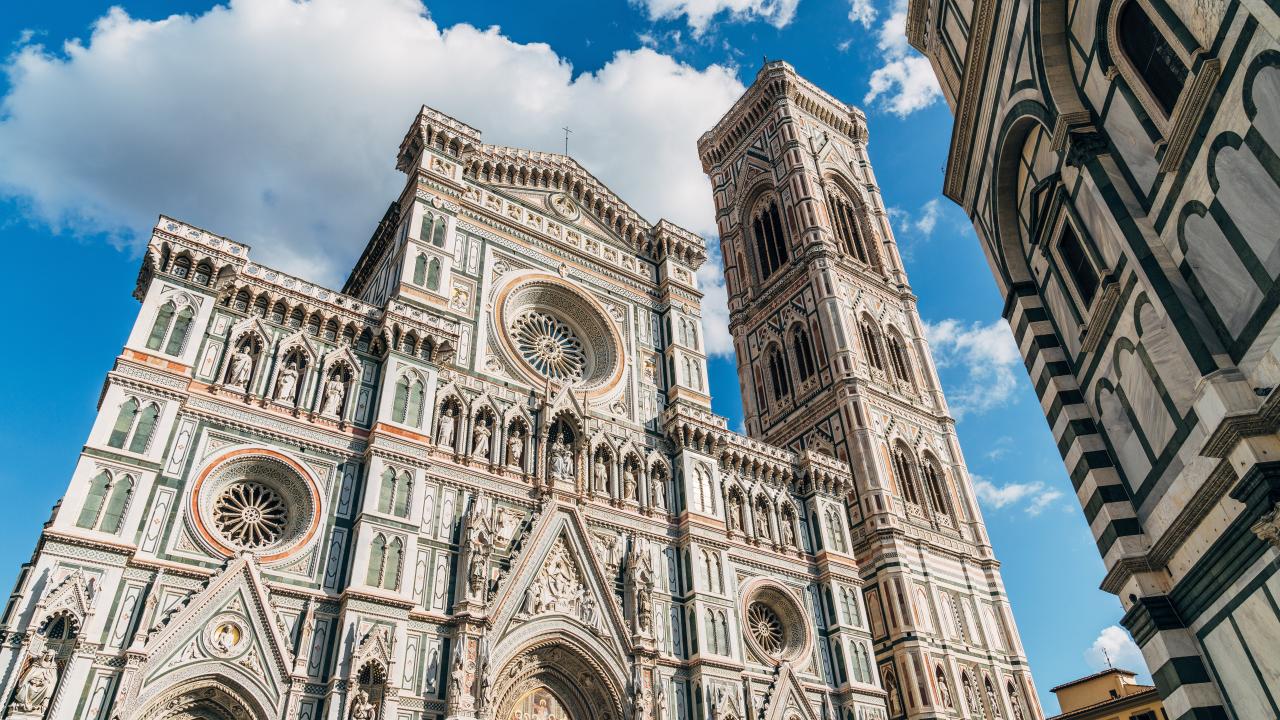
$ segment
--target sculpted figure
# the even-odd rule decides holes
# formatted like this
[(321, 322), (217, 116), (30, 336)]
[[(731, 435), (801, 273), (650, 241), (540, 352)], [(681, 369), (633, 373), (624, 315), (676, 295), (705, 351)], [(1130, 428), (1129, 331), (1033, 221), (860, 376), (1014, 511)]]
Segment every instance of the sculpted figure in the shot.
[(637, 473), (633, 466), (627, 466), (624, 470), (624, 488), (623, 486), (624, 497), (631, 499), (638, 499), (636, 494), (638, 485), (637, 480)]
[(333, 376), (326, 382), (325, 386), (321, 411), (323, 415), (336, 416), (340, 416), (342, 412), (343, 403), (345, 392), (345, 385), (338, 376)]
[(783, 546), (791, 547), (795, 547), (795, 535), (792, 521), (790, 517), (784, 517), (781, 530), (782, 542)]
[(374, 713), (374, 707), (369, 701), (368, 693), (363, 689), (358, 689), (353, 699), (349, 715), (350, 720), (372, 720)]
[(293, 403), (296, 399), (297, 382), (299, 374), (295, 363), (291, 362), (279, 373), (277, 381), (276, 394), (276, 399), (281, 402), (286, 403)]
[(55, 652), (47, 648), (30, 663), (19, 679), (9, 710), (9, 714), (18, 713), (43, 715), (50, 700), (52, 691), (57, 681), (58, 671)]
[(658, 688), (655, 700), (654, 715), (655, 720), (666, 720), (667, 716), (667, 704), (666, 683), (663, 681), (658, 681)]
[(446, 407), (442, 412), (439, 424), (439, 432), (437, 440), (438, 444), (442, 445), (451, 446), (453, 441), (454, 431), (454, 419), (452, 410)]
[(490, 442), (491, 432), (488, 427), (484, 422), (477, 422), (474, 432), (473, 443), (473, 453), (475, 457), (482, 458), (488, 458), (490, 453)]
[(550, 449), (552, 469), (551, 475), (553, 479), (564, 480), (571, 480), (573, 472), (572, 450), (557, 436)]
[(520, 467), (522, 463), (523, 449), (523, 438), (519, 431), (515, 431), (509, 437), (507, 443), (507, 461), (509, 465)]
[(661, 510), (667, 510), (667, 485), (664, 479), (655, 476), (653, 484), (653, 493), (652, 504)]
[(593, 475), (594, 490), (602, 492), (606, 490), (608, 478), (608, 471), (603, 455), (597, 455), (595, 461)]
[(242, 389), (247, 388), (251, 373), (253, 360), (246, 347), (242, 346), (233, 355), (230, 361), (230, 367), (228, 377), (228, 385)]

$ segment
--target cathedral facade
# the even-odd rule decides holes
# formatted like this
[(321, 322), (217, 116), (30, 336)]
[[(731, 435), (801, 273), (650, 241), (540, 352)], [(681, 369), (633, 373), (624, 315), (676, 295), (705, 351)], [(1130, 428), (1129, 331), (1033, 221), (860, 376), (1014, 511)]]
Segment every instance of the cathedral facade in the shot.
[(866, 155), (863, 116), (774, 63), (698, 147), (715, 190), (747, 417), (744, 437), (711, 411), (696, 272), (707, 256), (703, 239), (665, 220), (651, 224), (568, 156), (485, 144), (478, 130), (424, 106), (400, 144), (396, 166), (408, 176), (339, 292), (252, 262), (249, 247), (165, 216), (155, 225), (135, 290), (142, 309), (98, 401), (100, 410), (70, 482), (0, 618), (4, 718), (104, 720), (887, 720), (891, 718), (1042, 718), (1031, 677)]
[(1280, 668), (1275, 659), (1280, 633), (1280, 478), (1273, 453), (1280, 447), (1280, 316), (1275, 313), (1280, 291), (1280, 17), (1274, 4), (1220, 0), (911, 1), (905, 27), (909, 41), (928, 57), (956, 117), (943, 191), (969, 213), (1005, 301), (1005, 312), (1107, 569), (1101, 588), (1120, 597), (1124, 624), (1141, 647), (1170, 718), (1280, 717)]

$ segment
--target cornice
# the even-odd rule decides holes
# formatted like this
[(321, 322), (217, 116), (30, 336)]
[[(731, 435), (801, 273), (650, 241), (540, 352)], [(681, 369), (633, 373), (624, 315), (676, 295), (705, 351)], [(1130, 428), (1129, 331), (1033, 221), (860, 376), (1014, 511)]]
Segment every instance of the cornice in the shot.
[(986, 77), (988, 54), (995, 14), (1000, 6), (996, 0), (976, 0), (971, 34), (968, 39), (963, 80), (954, 122), (943, 189), (945, 195), (965, 208), (965, 186), (970, 161), (971, 141), (977, 114), (982, 107), (979, 89)]

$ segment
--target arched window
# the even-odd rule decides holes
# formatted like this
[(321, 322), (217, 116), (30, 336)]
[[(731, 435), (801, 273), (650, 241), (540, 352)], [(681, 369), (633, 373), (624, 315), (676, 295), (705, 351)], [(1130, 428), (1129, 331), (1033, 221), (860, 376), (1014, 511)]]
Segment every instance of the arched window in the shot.
[(947, 493), (944, 487), (943, 477), (933, 462), (926, 459), (921, 463), (921, 472), (926, 490), (933, 505), (934, 510), (945, 515), (949, 515), (949, 505), (946, 501)]
[(247, 290), (242, 289), (236, 294), (234, 302), (234, 309), (244, 312), (248, 310), (250, 302), (250, 296)]
[(776, 201), (772, 199), (757, 212), (750, 224), (755, 244), (760, 279), (765, 280), (789, 261), (789, 249)]
[(1117, 35), (1123, 52), (1145, 85), (1167, 116), (1172, 116), (1188, 76), (1187, 66), (1151, 19), (1142, 4), (1136, 0), (1130, 0), (1121, 8), (1118, 19)]
[(784, 354), (775, 346), (768, 351), (767, 363), (773, 397), (775, 401), (780, 401), (791, 394), (791, 386), (790, 373)]
[(814, 355), (813, 345), (806, 329), (801, 325), (797, 325), (793, 331), (792, 336), (793, 345), (797, 363), (797, 371), (799, 379), (802, 383), (816, 372), (816, 361)]
[(411, 497), (412, 493), (412, 480), (408, 472), (402, 471), (397, 479), (395, 498), (392, 509), (392, 514), (402, 518), (408, 517)]
[(887, 340), (890, 362), (896, 379), (908, 383), (913, 382), (909, 363), (907, 359), (907, 352), (902, 342), (896, 334), (890, 333)]
[(192, 263), (190, 258), (184, 255), (179, 257), (173, 262), (172, 273), (176, 276), (184, 279), (188, 277), (190, 273)]
[(860, 337), (870, 366), (875, 369), (883, 371), (884, 365), (879, 343), (878, 333), (869, 320), (864, 318), (859, 324)]
[(440, 281), (441, 265), (438, 258), (431, 258), (428, 264), (425, 286), (430, 290), (437, 291), (440, 289)]
[(257, 298), (253, 306), (253, 314), (264, 319), (266, 317), (268, 306), (268, 300), (266, 296), (262, 295)]
[(392, 417), (393, 421), (399, 423), (416, 427), (420, 426), (422, 419), (422, 410), (425, 391), (425, 387), (421, 380), (414, 376), (406, 374), (397, 381), (393, 404)]
[(95, 527), (105, 501), (111, 478), (109, 472), (103, 471), (90, 480), (88, 491), (79, 517), (77, 521), (77, 526), (82, 528), (91, 529)]
[(138, 421), (129, 444), (129, 452), (142, 453), (146, 451), (154, 431), (159, 412), (158, 406), (153, 402), (143, 407), (138, 416)]
[(390, 468), (386, 468), (381, 475), (381, 481), (378, 506), (378, 511), (384, 513), (390, 513), (396, 494), (396, 479), (395, 472)]
[(117, 533), (120, 529), (124, 514), (127, 508), (129, 499), (133, 491), (133, 479), (125, 475), (114, 482), (101, 522), (99, 529), (108, 533)]
[(870, 263), (871, 256), (861, 227), (858, 221), (852, 203), (840, 193), (836, 191), (829, 190), (827, 196), (829, 212), (834, 231), (841, 244), (848, 253), (858, 260), (864, 263)]
[(154, 431), (159, 412), (159, 405), (149, 402), (144, 408), (136, 398), (129, 398), (121, 407), (108, 442), (109, 446), (123, 450), (127, 445), (130, 452), (141, 453), (145, 452)]
[(441, 217), (435, 224), (431, 239), (432, 244), (438, 247), (443, 248), (445, 244), (446, 222), (445, 218)]
[(893, 457), (894, 474), (897, 479), (900, 491), (906, 501), (917, 506), (922, 505), (922, 500), (918, 492), (914, 470), (912, 461), (905, 451), (899, 448), (894, 450)]
[(424, 286), (426, 278), (427, 258), (425, 254), (418, 254), (415, 261), (415, 265), (413, 275), (413, 284), (420, 286)]
[(366, 580), (366, 584), (375, 587), (380, 586), (386, 561), (386, 538), (380, 534), (375, 536), (370, 548), (370, 553)]
[(1091, 305), (1099, 286), (1098, 273), (1089, 255), (1072, 225), (1068, 222), (1064, 226), (1056, 246), (1058, 255), (1066, 273), (1071, 279), (1085, 308)]
[(212, 276), (212, 265), (206, 261), (201, 261), (196, 267), (193, 278), (196, 283), (203, 285), (208, 285)]
[(146, 345), (149, 350), (159, 350), (163, 345), (165, 354), (176, 356), (183, 350), (194, 314), (194, 310), (189, 306), (185, 305), (178, 311), (174, 302), (170, 301), (162, 305), (158, 312)]
[(146, 344), (147, 349), (158, 350), (164, 342), (169, 330), (176, 308), (172, 302), (167, 302), (160, 307), (157, 313), (154, 324)]
[(433, 227), (435, 220), (435, 215), (427, 210), (422, 216), (419, 235), (419, 239), (423, 242), (430, 242)]
[(402, 539), (396, 537), (387, 545), (386, 556), (381, 585), (384, 589), (397, 590), (403, 545)]

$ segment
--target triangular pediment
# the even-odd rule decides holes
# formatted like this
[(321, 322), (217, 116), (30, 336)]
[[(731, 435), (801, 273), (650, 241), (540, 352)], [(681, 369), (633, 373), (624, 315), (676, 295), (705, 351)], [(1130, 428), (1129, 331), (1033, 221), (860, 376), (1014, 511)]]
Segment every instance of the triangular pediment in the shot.
[(790, 663), (782, 663), (766, 707), (762, 715), (762, 720), (819, 720), (795, 672)]
[(631, 650), (630, 635), (615, 590), (615, 579), (610, 577), (604, 563), (597, 557), (584, 522), (575, 509), (567, 505), (554, 505), (543, 512), (519, 546), (519, 558), (497, 590), (492, 606), (493, 627), (496, 639), (520, 631), (524, 626), (550, 618), (577, 624), (595, 636), (619, 657), (629, 657)]
[(277, 707), (287, 692), (290, 681), (291, 653), (276, 621), (269, 595), (253, 558), (247, 555), (235, 558), (201, 590), (196, 592), (147, 639), (143, 651), (146, 657), (139, 674), (141, 681), (137, 697), (141, 699), (170, 685), (172, 678), (216, 673), (233, 679), (262, 699)]

